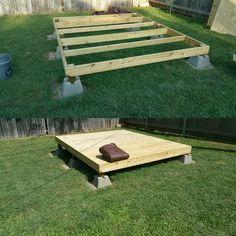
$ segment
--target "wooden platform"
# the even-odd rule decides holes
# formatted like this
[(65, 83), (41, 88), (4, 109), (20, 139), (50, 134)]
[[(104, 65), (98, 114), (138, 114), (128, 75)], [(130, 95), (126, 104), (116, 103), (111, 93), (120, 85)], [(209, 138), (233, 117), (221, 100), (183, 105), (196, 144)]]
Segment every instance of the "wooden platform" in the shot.
[[(169, 141), (162, 139), (124, 130), (117, 130), (113, 131), (109, 131), (88, 133), (68, 135), (58, 136), (55, 137), (56, 142), (61, 146), (70, 152), (75, 156), (99, 173), (105, 173), (111, 171), (125, 168), (143, 164), (165, 159), (192, 153), (191, 152), (191, 146)], [(99, 148), (104, 145), (109, 143), (115, 143), (121, 148), (126, 151), (130, 155), (129, 159), (116, 162), (110, 163), (104, 160), (99, 152)]]
[[(53, 19), (53, 21), (60, 49), (62, 53), (62, 59), (66, 75), (72, 83), (75, 81), (75, 77), (78, 76), (118, 69), (137, 66), (154, 63), (208, 54), (209, 50), (209, 46), (188, 36), (174, 30), (159, 23), (146, 18), (136, 13), (127, 13), (125, 14), (86, 16), (64, 17), (58, 17)], [(134, 48), (164, 44), (174, 43), (176, 42), (184, 42), (190, 47), (188, 48), (175, 50), (137, 56), (90, 63), (77, 65), (67, 63), (67, 58), (83, 55), (118, 50), (122, 50), (130, 48)], [(130, 40), (127, 42), (112, 44), (107, 44), (100, 46), (90, 46), (91, 44), (105, 42), (118, 41), (121, 40)], [(94, 32), (95, 35), (85, 36), (78, 36), (78, 34), (83, 34), (89, 32)], [(152, 36), (158, 36), (161, 35), (165, 37), (160, 38), (148, 39)], [(79, 45), (86, 45), (82, 48), (75, 48)], [(135, 31), (128, 31), (128, 29), (135, 29)], [(125, 32), (120, 32), (120, 30), (127, 31)], [(112, 30), (112, 34), (108, 32)]]

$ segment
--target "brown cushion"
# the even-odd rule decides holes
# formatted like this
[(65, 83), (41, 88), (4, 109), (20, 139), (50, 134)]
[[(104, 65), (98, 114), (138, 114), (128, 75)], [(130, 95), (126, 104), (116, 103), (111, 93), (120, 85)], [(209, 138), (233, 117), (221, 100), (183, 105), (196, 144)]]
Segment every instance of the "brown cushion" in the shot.
[(118, 147), (117, 146), (116, 144), (112, 143), (105, 145), (100, 148), (99, 149), (100, 153), (102, 154), (104, 159), (110, 162), (113, 162), (127, 159), (129, 158), (129, 154), (124, 151)]

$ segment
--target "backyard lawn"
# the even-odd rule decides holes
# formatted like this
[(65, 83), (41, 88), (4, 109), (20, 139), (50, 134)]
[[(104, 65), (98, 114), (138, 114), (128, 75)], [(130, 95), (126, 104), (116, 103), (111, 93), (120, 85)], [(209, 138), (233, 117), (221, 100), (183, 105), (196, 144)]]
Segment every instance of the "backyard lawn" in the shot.
[[(80, 76), (86, 91), (82, 96), (65, 99), (61, 99), (58, 95), (64, 76), (64, 72), (61, 60), (55, 61), (48, 61), (47, 57), (49, 52), (54, 52), (58, 41), (47, 41), (47, 35), (53, 33), (52, 17), (64, 15), (62, 14), (30, 15), (26, 16), (0, 16), (0, 52), (7, 52), (12, 55), (14, 75), (9, 81), (0, 81), (0, 116), (9, 117), (43, 116), (64, 117), (78, 116), (83, 117), (167, 117), (228, 117), (236, 115), (236, 65), (231, 56), (236, 52), (236, 37), (211, 32), (203, 22), (191, 18), (169, 14), (152, 7), (146, 8), (133, 8), (132, 10), (184, 33), (210, 45), (210, 58), (215, 70), (199, 71), (192, 68), (183, 60), (165, 62), (84, 76)], [(163, 45), (93, 54), (79, 58), (77, 62), (82, 64), (88, 62), (112, 59), (161, 51), (172, 48), (172, 46)], [(176, 48), (182, 46), (176, 44)], [(87, 12), (81, 14), (92, 14)]]
[(235, 183), (236, 177), (236, 145), (175, 136), (157, 135), (160, 137), (194, 146), (192, 154), (196, 164), (184, 165), (175, 159), (171, 161), (154, 163), (111, 173), (110, 178), (114, 185), (106, 189), (95, 190), (88, 182), (93, 179), (94, 171), (82, 163), (78, 171), (74, 169), (67, 170), (63, 167), (64, 161), (50, 154), (56, 147), (53, 137), (46, 137), (30, 138), (6, 141), (0, 141), (0, 190), (0, 235), (148, 235), (236, 235), (236, 201), (236, 187)]

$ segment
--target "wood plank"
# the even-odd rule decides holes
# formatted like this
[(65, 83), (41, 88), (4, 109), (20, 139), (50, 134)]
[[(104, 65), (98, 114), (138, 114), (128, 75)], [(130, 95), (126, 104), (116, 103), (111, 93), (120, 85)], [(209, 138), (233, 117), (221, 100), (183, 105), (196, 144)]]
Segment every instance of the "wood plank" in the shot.
[(90, 36), (76, 37), (69, 38), (65, 38), (61, 40), (63, 46), (77, 45), (93, 43), (101, 42), (114, 41), (127, 39), (138, 38), (146, 37), (156, 35), (160, 35), (168, 33), (166, 28), (161, 28), (159, 29), (145, 30), (130, 32), (119, 33), (107, 34)]
[(184, 41), (185, 40), (185, 36), (176, 36), (172, 37), (164, 38), (149, 40), (145, 40), (141, 41), (124, 43), (108, 45), (95, 47), (83, 48), (79, 49), (69, 50), (64, 51), (65, 56), (68, 57), (82, 55), (101, 52), (118, 50), (132, 48), (147, 46), (164, 44), (169, 43)]
[(58, 33), (61, 34), (67, 34), (78, 33), (87, 32), (104, 31), (111, 30), (122, 29), (135, 28), (140, 27), (144, 27), (153, 26), (157, 24), (154, 22), (143, 22), (141, 23), (137, 23), (112, 25), (108, 25), (92, 27), (86, 27), (76, 28), (62, 29), (58, 30)]
[(99, 168), (98, 164), (93, 161), (94, 160), (89, 159), (74, 148), (72, 147), (68, 144), (62, 140), (58, 137), (55, 137), (55, 141), (64, 148), (72, 154), (78, 158), (86, 164), (92, 168), (96, 171), (99, 172)]
[[(147, 163), (178, 156), (191, 153), (191, 146), (154, 137), (138, 133), (125, 130), (112, 130), (114, 131), (109, 131), (88, 133), (58, 136), (55, 138), (56, 142), (60, 144), (74, 155), (94, 169), (99, 173), (103, 173), (111, 171)], [(110, 163), (103, 159), (99, 152), (99, 148), (104, 145), (109, 143), (116, 143), (119, 147), (128, 152), (130, 156), (129, 159), (112, 163)]]
[(214, 22), (215, 16), (216, 14), (221, 0), (214, 0), (210, 14), (209, 18), (208, 19), (207, 25), (210, 26), (212, 26), (213, 20)]
[(211, 30), (215, 31), (219, 33), (230, 34), (236, 36), (236, 0), (221, 0), (219, 7), (214, 20), (212, 24)]
[(99, 62), (80, 65), (72, 67), (66, 67), (65, 70), (67, 76), (78, 76), (88, 74), (96, 73), (106, 71), (131, 67), (166, 61), (189, 57), (208, 54), (209, 50), (209, 46), (205, 46), (201, 47), (177, 50), (171, 51), (151, 54), (133, 57), (112, 60)]
[(60, 22), (71, 20), (77, 20), (84, 19), (89, 20), (94, 18), (107, 19), (114, 17), (119, 17), (117, 18), (124, 17), (132, 17), (136, 15), (132, 13), (123, 13), (121, 14), (114, 14), (98, 15), (93, 15), (77, 16), (73, 16), (67, 17), (69, 16), (63, 17), (56, 17), (53, 19), (58, 19), (59, 23)]
[(120, 17), (104, 18), (98, 18), (94, 17), (88, 20), (83, 18), (82, 18), (78, 20), (65, 20), (61, 22), (60, 21), (56, 23), (57, 28), (69, 28), (87, 26), (106, 25), (117, 24), (126, 23), (141, 22), (143, 21), (143, 17), (131, 17), (123, 16), (125, 17)]
[(60, 48), (62, 59), (63, 64), (64, 68), (68, 66), (64, 53), (63, 47), (61, 41), (59, 33), (58, 33), (55, 20), (53, 20), (54, 27), (57, 38), (59, 48)]

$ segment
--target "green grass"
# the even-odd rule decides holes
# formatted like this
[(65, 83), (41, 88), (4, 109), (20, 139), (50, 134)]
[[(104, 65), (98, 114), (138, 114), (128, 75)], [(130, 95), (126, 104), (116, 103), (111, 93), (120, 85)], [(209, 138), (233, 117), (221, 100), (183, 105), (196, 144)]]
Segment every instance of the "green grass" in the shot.
[(53, 137), (44, 137), (23, 139), (0, 142), (0, 191), (0, 235), (215, 235), (236, 235), (236, 202), (236, 188), (235, 184), (236, 174), (236, 145), (173, 136), (157, 135), (160, 137), (188, 144), (193, 146), (192, 154), (196, 163), (192, 165), (183, 165), (177, 160), (150, 164), (111, 173), (110, 177), (114, 185), (106, 189), (95, 190), (87, 183), (93, 178), (94, 172), (83, 163), (78, 170), (66, 170), (62, 168), (63, 160), (49, 155), (56, 147)]
[[(177, 117), (228, 117), (236, 115), (236, 65), (232, 58), (232, 54), (236, 52), (236, 37), (211, 32), (203, 23), (190, 18), (172, 15), (151, 7), (149, 8), (134, 8), (133, 10), (202, 41), (210, 46), (210, 57), (215, 69), (207, 71), (196, 71), (182, 60), (166, 62), (84, 76), (80, 77), (87, 91), (80, 97), (65, 99), (57, 99), (57, 91), (61, 84), (64, 76), (64, 72), (61, 61), (47, 61), (47, 52), (54, 51), (57, 44), (57, 41), (47, 41), (45, 36), (53, 32), (52, 18), (57, 14), (21, 16), (0, 16), (0, 51), (10, 53), (13, 57), (13, 65), (14, 75), (10, 81), (0, 81), (0, 116), (9, 117), (43, 116), (64, 117), (72, 116), (89, 117)], [(155, 52), (173, 48), (173, 46), (148, 47), (95, 54), (81, 57), (77, 62), (83, 63)], [(183, 46), (175, 44), (174, 48)]]

